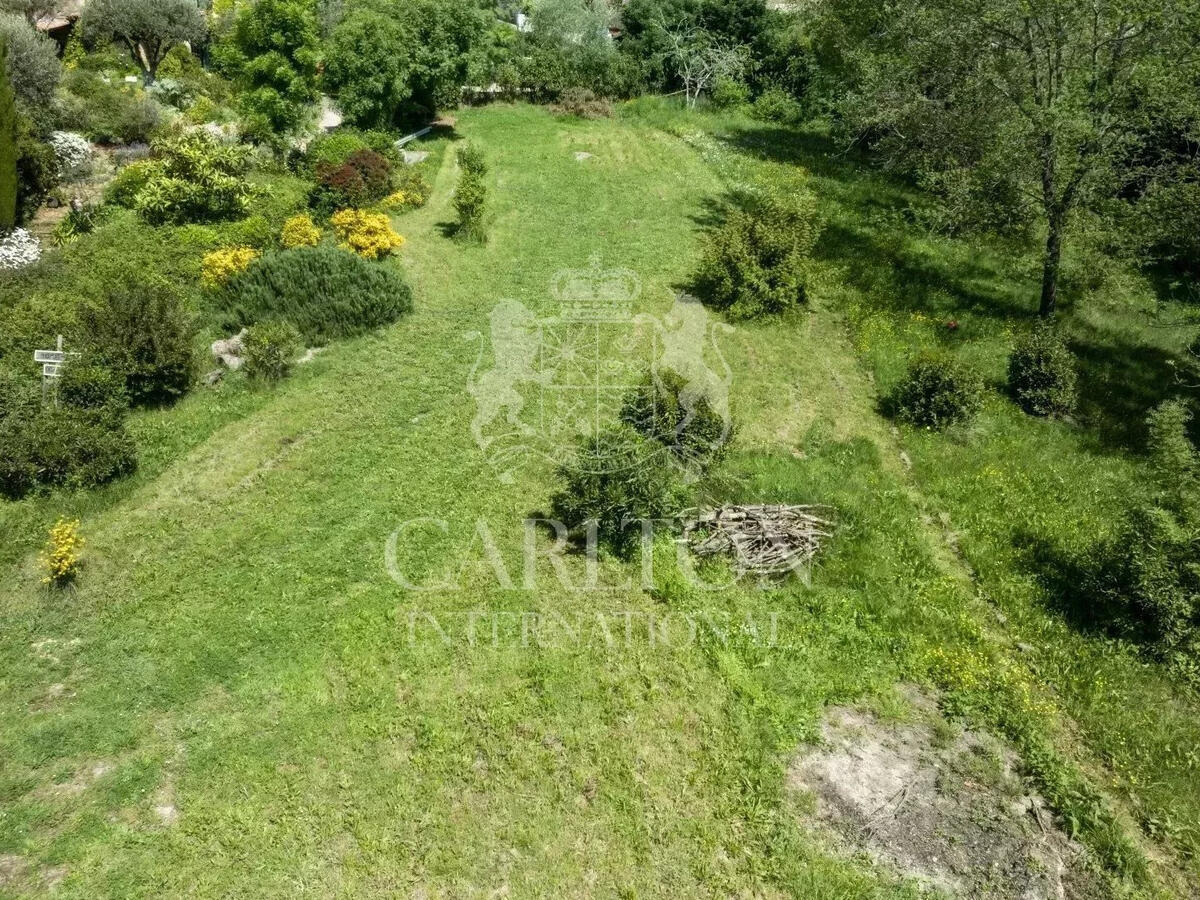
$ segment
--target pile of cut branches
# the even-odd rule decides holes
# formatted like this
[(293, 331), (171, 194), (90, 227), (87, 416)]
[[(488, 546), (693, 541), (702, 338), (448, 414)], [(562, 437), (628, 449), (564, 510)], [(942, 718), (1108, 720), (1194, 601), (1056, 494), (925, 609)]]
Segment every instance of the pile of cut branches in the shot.
[(695, 554), (702, 557), (728, 553), (733, 554), (739, 576), (749, 573), (765, 577), (781, 577), (793, 572), (801, 573), (821, 548), (823, 541), (832, 536), (833, 522), (817, 513), (829, 514), (830, 508), (817, 506), (761, 505), (743, 506), (737, 505), (696, 511), (685, 517), (684, 537)]

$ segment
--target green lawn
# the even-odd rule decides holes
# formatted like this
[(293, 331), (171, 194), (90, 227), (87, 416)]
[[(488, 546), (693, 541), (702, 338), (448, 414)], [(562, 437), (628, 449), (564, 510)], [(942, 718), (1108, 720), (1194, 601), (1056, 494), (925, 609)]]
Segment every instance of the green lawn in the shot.
[[(595, 123), (559, 119), (529, 106), (462, 111), (457, 128), (487, 153), (495, 215), (490, 243), (474, 248), (447, 239), (455, 158), (445, 153), (429, 206), (398, 218), (416, 311), (379, 334), (334, 346), (272, 392), (232, 384), (133, 421), (150, 455), (136, 479), (92, 495), (62, 495), (0, 506), (0, 534), (12, 535), (0, 606), (0, 894), (28, 895), (56, 882), (60, 896), (718, 896), (893, 897), (915, 890), (862, 862), (831, 858), (809, 832), (803, 802), (783, 787), (788, 759), (814, 738), (825, 705), (859, 701), (904, 716), (897, 684), (914, 680), (942, 688), (947, 711), (996, 728), (1025, 753), (1031, 773), (1078, 832), (1115, 891), (1184, 894), (1197, 816), (1197, 704), (1134, 654), (1078, 627), (1047, 603), (1024, 538), (1057, 534), (1095, 514), (1142, 477), (1103, 427), (1033, 424), (996, 398), (973, 430), (944, 437), (893, 431), (875, 412), (877, 394), (915, 343), (937, 341), (936, 320), (957, 314), (965, 351), (999, 372), (1004, 328), (1020, 316), (988, 309), (1031, 298), (1029, 260), (918, 235), (895, 211), (905, 193), (831, 151), (820, 136), (655, 109)], [(654, 591), (637, 588), (637, 564), (603, 561), (604, 593), (565, 591), (543, 564), (534, 590), (521, 590), (523, 517), (546, 506), (555, 487), (550, 460), (500, 482), (472, 439), (468, 377), (492, 307), (506, 297), (547, 313), (554, 274), (599, 260), (636, 271), (643, 285), (638, 312), (664, 314), (693, 266), (699, 234), (729, 190), (748, 177), (795, 175), (802, 164), (831, 213), (809, 315), (739, 327), (723, 339), (741, 431), (708, 492), (732, 499), (833, 504), (840, 530), (808, 587), (690, 589), (662, 552)], [(780, 623), (774, 647), (742, 632), (663, 647), (638, 628), (630, 640), (520, 640), (520, 613), (578, 619), (627, 613), (636, 621), (691, 610)], [(41, 526), (60, 514), (81, 516), (88, 565), (76, 591), (54, 596), (40, 586), (34, 551)], [(401, 589), (384, 568), (385, 543), (403, 520), (446, 519), (450, 534), (414, 530), (397, 549), (399, 568), (416, 577), (458, 576), (461, 589), (419, 593)], [(471, 612), (507, 616), (500, 640), (469, 645), (460, 629), (445, 644), (421, 616), (462, 624)], [(499, 587), (474, 530), (485, 520), (518, 587)]]

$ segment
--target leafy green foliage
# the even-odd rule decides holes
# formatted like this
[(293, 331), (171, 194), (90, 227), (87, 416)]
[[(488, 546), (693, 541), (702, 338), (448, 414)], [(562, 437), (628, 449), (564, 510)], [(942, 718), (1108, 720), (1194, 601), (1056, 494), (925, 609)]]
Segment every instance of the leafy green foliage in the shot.
[(245, 118), (244, 131), (252, 138), (263, 143), (276, 144), (303, 124), (308, 108), (317, 98), (317, 64), (319, 53), (319, 37), (315, 13), (311, 3), (304, 0), (258, 0), (241, 8), (229, 37), (215, 51), (222, 68), (237, 83), (239, 105)]
[(59, 184), (60, 172), (57, 158), (51, 145), (42, 139), (34, 129), (31, 121), (18, 114), (17, 167), (18, 178), (17, 203), (17, 219), (19, 225), (30, 221), (40, 206)]
[(246, 331), (243, 342), (245, 352), (243, 369), (249, 378), (264, 381), (280, 381), (290, 373), (296, 354), (300, 346), (300, 335), (294, 325), (285, 321), (268, 321), (251, 325)]
[(975, 372), (948, 353), (928, 352), (920, 355), (911, 362), (906, 375), (890, 396), (886, 405), (890, 414), (901, 420), (917, 426), (938, 429), (971, 419), (982, 405), (983, 381)]
[(393, 133), (386, 131), (365, 131), (349, 127), (341, 127), (335, 130), (319, 135), (310, 142), (303, 156), (298, 159), (296, 168), (315, 176), (320, 166), (339, 166), (346, 162), (353, 153), (362, 150), (370, 150), (382, 156), (394, 167), (400, 160), (400, 156), (394, 145), (396, 138)]
[(458, 149), (457, 156), (460, 169), (460, 177), (452, 202), (457, 215), (456, 234), (459, 238), (470, 242), (485, 243), (487, 238), (487, 187), (484, 179), (487, 171), (486, 163), (478, 147), (469, 143)]
[(1041, 324), (1019, 340), (1009, 358), (1008, 371), (1008, 385), (1015, 399), (1030, 414), (1042, 416), (1067, 415), (1075, 408), (1077, 375), (1074, 358), (1060, 333), (1050, 324)]
[(113, 285), (102, 302), (86, 304), (80, 311), (81, 336), (87, 343), (95, 359), (123, 377), (126, 390), (131, 402), (139, 406), (164, 404), (176, 400), (191, 388), (195, 365), (194, 347), (196, 322), (179, 293), (162, 281), (135, 279)]
[(131, 143), (148, 141), (160, 120), (160, 108), (143, 90), (130, 88), (119, 82), (106, 83), (99, 74), (82, 69), (67, 72), (58, 99), (58, 121), (61, 127), (84, 134), (93, 141), (104, 143)]
[(250, 186), (244, 177), (248, 163), (246, 148), (238, 146), (223, 146), (207, 135), (199, 132), (162, 138), (153, 145), (154, 156), (147, 181), (137, 193), (135, 207), (150, 224), (177, 224), (237, 218), (244, 215), (249, 208)]
[(1200, 32), (1200, 9), (1194, 4), (1163, 5), (1142, 0), (1118, 0), (1097, 5), (1046, 0), (987, 0), (967, 9), (956, 0), (938, 0), (892, 8), (863, 0), (823, 5), (837, 52), (842, 115), (857, 137), (871, 139), (896, 164), (934, 182), (956, 172), (951, 184), (971, 187), (975, 201), (957, 204), (964, 215), (997, 219), (992, 200), (1031, 196), (1046, 231), (1040, 313), (1050, 317), (1056, 308), (1063, 244), (1073, 212), (1081, 206), (1097, 209), (1117, 197), (1131, 174), (1149, 182), (1165, 161), (1150, 154), (1136, 161), (1133, 172), (1123, 172), (1140, 137), (1171, 117), (1177, 104), (1195, 105), (1195, 73), (1187, 36)]
[(0, 36), (0, 232), (6, 232), (17, 224), (17, 124), (13, 90), (8, 80), (6, 63), (7, 49), (4, 39)]
[(745, 208), (734, 210), (721, 227), (708, 238), (695, 280), (696, 289), (705, 301), (737, 318), (750, 318), (787, 312), (805, 303), (808, 260), (822, 229), (815, 196), (808, 191), (798, 190), (786, 193), (772, 189), (753, 196)]
[(81, 21), (86, 41), (96, 43), (110, 39), (125, 46), (133, 63), (141, 69), (147, 84), (154, 82), (159, 65), (174, 46), (185, 42), (200, 43), (208, 33), (204, 14), (194, 0), (88, 0)]
[(682, 501), (682, 491), (677, 473), (669, 458), (669, 451), (656, 441), (647, 438), (626, 423), (607, 428), (593, 439), (581, 440), (572, 459), (561, 464), (556, 471), (563, 487), (552, 497), (552, 511), (555, 517), (570, 528), (581, 529), (590, 519), (596, 523), (598, 537), (618, 553), (627, 554), (636, 546), (641, 533), (636, 520), (666, 518), (678, 512)]
[(40, 387), (35, 379), (0, 373), (0, 495), (15, 499), (38, 489), (55, 486), (88, 487), (107, 483), (136, 469), (136, 449), (124, 426), (125, 410), (120, 393), (91, 369), (72, 374), (58, 403), (42, 404)]
[(412, 291), (400, 273), (390, 265), (369, 262), (352, 253), (327, 245), (268, 254), (230, 282), (217, 300), (224, 326), (230, 330), (269, 320), (286, 320), (295, 326), (306, 342), (313, 345), (362, 333), (395, 321), (412, 307)]
[(457, 106), (460, 88), (464, 82), (471, 49), (486, 31), (487, 16), (481, 9), (449, 0), (363, 0), (350, 7), (332, 34), (326, 50), (324, 84), (337, 96), (340, 109), (349, 121), (362, 127), (384, 128), (407, 122), (426, 122), (436, 109)]
[(1192, 413), (1182, 401), (1171, 400), (1154, 410), (1148, 419), (1150, 459), (1158, 481), (1159, 492), (1155, 502), (1132, 508), (1115, 540), (1100, 545), (1097, 554), (1101, 592), (1112, 607), (1127, 616), (1129, 632), (1147, 643), (1185, 679), (1200, 685), (1200, 456), (1186, 432)]
[(720, 460), (724, 455), (732, 438), (732, 427), (727, 427), (725, 419), (713, 406), (709, 396), (690, 392), (688, 382), (674, 371), (664, 370), (652, 374), (633, 390), (623, 405), (620, 417), (644, 436), (655, 440), (670, 450), (680, 462), (704, 469)]
[(803, 108), (799, 102), (787, 92), (775, 87), (771, 87), (761, 93), (755, 100), (752, 107), (752, 112), (755, 117), (767, 121), (796, 125), (803, 119)]

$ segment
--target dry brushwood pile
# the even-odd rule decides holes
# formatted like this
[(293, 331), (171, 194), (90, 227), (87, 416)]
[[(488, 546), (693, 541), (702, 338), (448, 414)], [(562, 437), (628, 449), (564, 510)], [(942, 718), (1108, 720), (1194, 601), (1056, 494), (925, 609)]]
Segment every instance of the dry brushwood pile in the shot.
[(829, 507), (774, 505), (735, 506), (695, 511), (686, 521), (683, 535), (694, 553), (701, 557), (730, 553), (734, 556), (739, 576), (748, 573), (766, 577), (780, 577), (799, 570), (814, 558), (825, 540), (832, 536), (833, 522), (815, 513), (829, 514)]

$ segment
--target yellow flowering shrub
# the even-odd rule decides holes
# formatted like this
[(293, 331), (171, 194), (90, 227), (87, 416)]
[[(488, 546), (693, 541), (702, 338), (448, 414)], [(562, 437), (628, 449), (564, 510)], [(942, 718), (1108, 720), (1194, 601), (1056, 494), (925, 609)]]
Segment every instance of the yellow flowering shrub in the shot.
[(235, 275), (245, 270), (260, 255), (260, 251), (247, 247), (226, 247), (206, 254), (202, 261), (201, 279), (205, 287), (218, 287), (224, 284)]
[(343, 248), (351, 251), (366, 259), (377, 259), (387, 255), (404, 244), (404, 238), (393, 230), (387, 215), (346, 208), (336, 213), (330, 220)]
[(283, 248), (288, 249), (316, 246), (320, 239), (320, 232), (311, 217), (303, 213), (290, 218), (284, 223), (280, 237)]
[(79, 520), (60, 519), (49, 531), (49, 539), (39, 559), (46, 574), (42, 582), (57, 587), (70, 583), (78, 575), (82, 548), (85, 542), (78, 534)]

